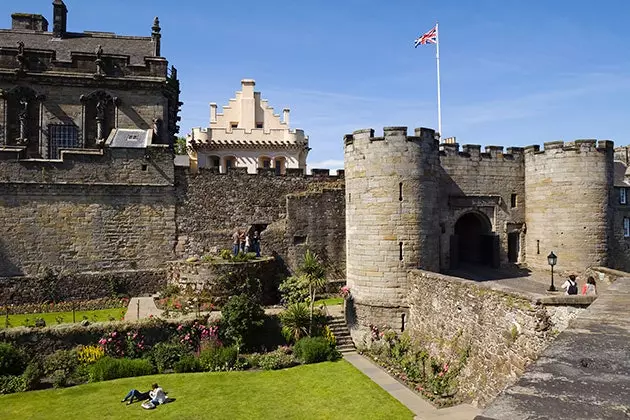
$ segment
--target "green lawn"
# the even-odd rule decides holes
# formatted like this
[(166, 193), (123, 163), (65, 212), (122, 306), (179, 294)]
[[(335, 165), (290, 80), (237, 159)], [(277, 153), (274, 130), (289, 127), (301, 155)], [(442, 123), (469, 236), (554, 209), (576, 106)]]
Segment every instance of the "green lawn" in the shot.
[[(63, 318), (62, 323), (73, 323), (72, 312), (52, 312), (50, 313), (26, 314), (21, 314), (9, 315), (10, 327), (26, 326), (24, 325), (33, 326), (36, 318), (43, 318), (47, 325), (54, 325), (58, 324), (57, 317)], [(91, 322), (100, 322), (109, 321), (111, 316), (119, 321), (124, 315), (127, 308), (111, 308), (111, 309), (84, 311), (75, 311), (75, 316), (76, 322), (81, 322), (86, 317)], [(6, 324), (6, 316), (0, 316), (0, 328), (5, 328)]]
[(337, 297), (333, 298), (330, 298), (318, 300), (316, 300), (314, 304), (316, 308), (317, 307), (326, 304), (326, 306), (330, 306), (341, 305), (343, 304), (343, 298), (341, 297)]
[[(333, 419), (412, 419), (414, 414), (347, 362), (342, 360), (275, 371), (255, 371), (158, 375), (123, 379), (57, 390), (48, 390), (0, 396), (0, 419), (110, 419)], [(130, 388), (148, 389), (152, 382), (158, 382), (175, 401), (148, 412), (137, 403), (128, 406), (119, 402)]]

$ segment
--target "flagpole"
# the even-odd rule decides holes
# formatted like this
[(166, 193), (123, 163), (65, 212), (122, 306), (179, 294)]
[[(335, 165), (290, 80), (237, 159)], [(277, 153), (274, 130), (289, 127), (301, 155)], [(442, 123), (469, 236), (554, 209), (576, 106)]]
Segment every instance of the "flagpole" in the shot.
[(439, 45), (439, 38), (438, 23), (437, 21), (435, 26), (436, 32), (436, 51), (437, 73), (437, 94), (438, 116), (438, 132), (440, 136), (440, 140), (442, 137), (442, 129), (441, 106), (441, 100), (440, 77), (440, 68)]

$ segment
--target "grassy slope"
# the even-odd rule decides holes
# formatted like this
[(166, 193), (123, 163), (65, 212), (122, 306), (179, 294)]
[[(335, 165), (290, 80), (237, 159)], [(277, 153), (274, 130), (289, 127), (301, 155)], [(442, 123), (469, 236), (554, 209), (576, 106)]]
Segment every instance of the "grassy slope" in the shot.
[[(123, 379), (58, 390), (50, 390), (0, 396), (0, 419), (81, 419), (96, 418), (100, 420), (115, 419), (266, 419), (413, 419), (413, 414), (409, 410), (344, 360), (297, 367), (279, 371), (175, 374)], [(146, 391), (152, 382), (158, 382), (175, 401), (148, 412), (137, 403), (127, 406), (118, 401), (133, 387)]]
[[(60, 316), (63, 317), (63, 323), (71, 323), (73, 318), (72, 316), (72, 312), (52, 312), (50, 313), (28, 314), (21, 314), (9, 315), (9, 321), (12, 327), (23, 326), (27, 318), (29, 320), (28, 324), (34, 327), (35, 318), (42, 317), (48, 326), (57, 324), (56, 318)], [(87, 315), (87, 319), (91, 322), (100, 322), (109, 321), (109, 318), (112, 317), (119, 321), (126, 311), (126, 308), (113, 308), (109, 309), (88, 311), (75, 311), (75, 317), (77, 322), (81, 322), (84, 318), (82, 317)], [(5, 328), (5, 316), (0, 316), (0, 328)]]

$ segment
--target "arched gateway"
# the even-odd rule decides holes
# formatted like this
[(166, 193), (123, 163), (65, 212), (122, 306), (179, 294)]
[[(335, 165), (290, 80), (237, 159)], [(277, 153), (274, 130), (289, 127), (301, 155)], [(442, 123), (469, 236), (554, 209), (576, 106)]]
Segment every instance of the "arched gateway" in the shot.
[(457, 268), (461, 263), (468, 264), (484, 265), (497, 268), (500, 264), (499, 253), (499, 237), (492, 230), (492, 225), (486, 214), (474, 211), (466, 213), (459, 217), (454, 227), (454, 233), (451, 237), (450, 249), (451, 253), (451, 268)]

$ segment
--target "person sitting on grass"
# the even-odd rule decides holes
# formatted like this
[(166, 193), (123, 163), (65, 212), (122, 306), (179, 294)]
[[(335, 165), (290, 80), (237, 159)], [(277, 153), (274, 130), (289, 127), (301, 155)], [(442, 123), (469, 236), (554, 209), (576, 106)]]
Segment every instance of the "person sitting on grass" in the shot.
[(149, 393), (150, 398), (151, 398), (150, 402), (154, 405), (156, 406), (160, 404), (164, 404), (168, 398), (165, 393), (161, 387), (159, 387), (157, 383), (153, 383), (152, 385), (152, 389)]
[(148, 399), (150, 395), (150, 391), (144, 392), (140, 392), (136, 389), (132, 389), (125, 397), (125, 398), (120, 401), (123, 402), (127, 402), (127, 406), (133, 403), (135, 399), (139, 401)]

